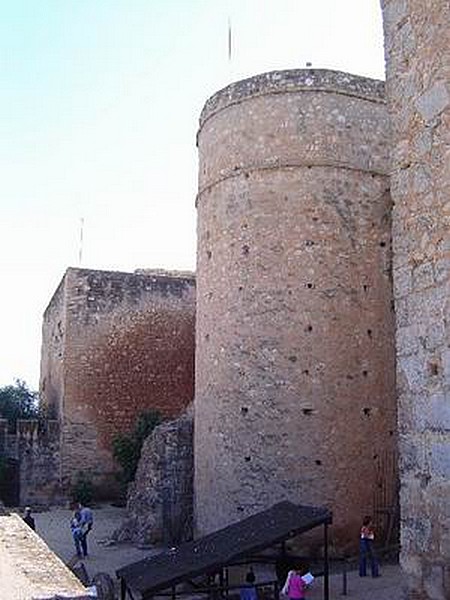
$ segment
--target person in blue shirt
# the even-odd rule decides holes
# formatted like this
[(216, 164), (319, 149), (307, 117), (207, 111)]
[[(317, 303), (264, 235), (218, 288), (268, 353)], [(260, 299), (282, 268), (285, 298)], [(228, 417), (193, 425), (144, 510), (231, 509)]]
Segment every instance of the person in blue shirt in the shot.
[(256, 577), (251, 567), (246, 576), (246, 584), (240, 588), (240, 600), (258, 600), (257, 590), (254, 584), (256, 579)]
[(80, 516), (81, 533), (80, 537), (80, 541), (82, 553), (84, 557), (88, 556), (87, 540), (87, 536), (92, 529), (93, 525), (93, 514), (91, 509), (82, 505), (81, 503), (78, 503), (77, 508), (79, 512)]
[(79, 510), (76, 509), (70, 522), (70, 526), (75, 547), (77, 556), (82, 559), (81, 539), (82, 537), (81, 516)]

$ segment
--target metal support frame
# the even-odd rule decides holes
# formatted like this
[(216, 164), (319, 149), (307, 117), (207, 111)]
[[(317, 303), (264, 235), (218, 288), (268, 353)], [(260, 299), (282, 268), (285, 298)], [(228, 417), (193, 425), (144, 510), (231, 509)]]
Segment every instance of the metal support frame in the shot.
[(324, 600), (329, 600), (330, 596), (329, 595), (329, 564), (328, 541), (328, 523), (324, 523)]
[(125, 581), (122, 577), (120, 580), (120, 596), (121, 600), (126, 600), (127, 593), (128, 595), (130, 599), (130, 600), (134, 600), (134, 598), (132, 594), (130, 589), (127, 586)]
[(345, 559), (343, 563), (342, 582), (342, 595), (346, 596), (348, 592), (347, 572), (347, 562)]
[[(211, 570), (207, 576), (206, 586), (201, 584), (197, 587), (192, 580), (193, 590), (177, 589), (178, 585), (174, 581), (180, 582), (182, 580), (174, 578), (167, 588), (156, 591), (154, 587), (142, 591), (143, 600), (154, 598), (158, 596), (165, 597), (169, 600), (177, 600), (177, 596), (205, 594), (208, 600), (229, 600), (230, 592), (235, 589), (239, 589), (243, 586), (230, 585), (229, 576), (229, 569), (234, 566), (257, 563), (275, 564), (275, 569), (278, 578), (280, 574), (277, 567), (278, 560), (297, 558), (306, 559), (306, 557), (292, 556), (288, 555), (286, 543), (287, 538), (275, 543), (271, 548), (276, 552), (272, 554), (268, 545), (269, 554), (261, 553), (248, 554), (240, 557), (231, 562), (223, 564), (217, 567), (215, 572), (217, 580), (211, 576)], [(332, 522), (331, 512), (327, 518), (321, 521), (323, 528), (323, 600), (330, 600), (329, 530), (328, 529)], [(131, 590), (128, 586), (126, 577), (119, 576), (120, 582), (120, 600), (134, 600)], [(254, 585), (256, 588), (268, 586), (272, 587), (274, 600), (280, 600), (280, 581), (276, 580)], [(315, 571), (316, 577), (322, 574)], [(274, 547), (280, 548), (278, 553)], [(302, 534), (301, 529), (296, 535)], [(289, 537), (294, 537), (292, 531)]]

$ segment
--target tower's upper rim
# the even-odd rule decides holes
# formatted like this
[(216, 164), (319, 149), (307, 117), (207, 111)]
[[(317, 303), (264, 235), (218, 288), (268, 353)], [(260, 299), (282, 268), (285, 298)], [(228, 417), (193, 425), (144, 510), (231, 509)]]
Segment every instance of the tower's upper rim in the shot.
[(385, 103), (385, 89), (383, 81), (373, 79), (344, 72), (324, 69), (294, 69), (268, 72), (235, 82), (218, 91), (207, 100), (200, 116), (200, 128), (212, 115), (229, 106), (253, 97), (271, 94), (289, 93), (300, 91), (322, 91), (339, 93), (377, 102)]

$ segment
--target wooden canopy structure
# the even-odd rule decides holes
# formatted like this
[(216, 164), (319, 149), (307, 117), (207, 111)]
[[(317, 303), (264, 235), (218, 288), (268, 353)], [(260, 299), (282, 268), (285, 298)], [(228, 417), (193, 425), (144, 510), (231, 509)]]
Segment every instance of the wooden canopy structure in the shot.
[[(321, 507), (301, 506), (285, 501), (274, 505), (270, 508), (194, 541), (188, 542), (159, 554), (125, 566), (116, 572), (121, 584), (121, 599), (126, 600), (127, 596), (132, 600), (142, 599), (147, 600), (157, 595), (168, 595), (173, 599), (182, 592), (177, 590), (177, 585), (191, 581), (198, 576), (219, 574), (221, 587), (214, 589), (228, 596), (228, 567), (242, 564), (248, 564), (253, 561), (264, 562), (264, 558), (260, 553), (272, 547), (280, 546), (279, 559), (286, 557), (284, 544), (287, 540), (320, 526), (324, 527), (324, 551), (323, 564), (324, 586), (324, 600), (329, 600), (328, 526), (332, 523), (332, 514), (328, 509)], [(195, 592), (211, 593), (212, 587), (207, 587)], [(278, 596), (278, 582), (274, 582), (274, 595)], [(266, 562), (273, 562), (273, 557)]]

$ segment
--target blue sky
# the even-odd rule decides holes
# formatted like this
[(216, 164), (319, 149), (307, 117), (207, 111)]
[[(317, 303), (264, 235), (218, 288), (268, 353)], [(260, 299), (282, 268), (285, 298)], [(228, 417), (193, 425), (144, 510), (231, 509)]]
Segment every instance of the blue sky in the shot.
[[(33, 387), (38, 387), (41, 316), (67, 266), (79, 266), (80, 218), (84, 219), (83, 267), (132, 271), (140, 267), (195, 269), (195, 200), (197, 173), (195, 138), (199, 113), (207, 97), (232, 81), (268, 70), (303, 67), (308, 60), (317, 68), (333, 68), (382, 79), (383, 73), (381, 14), (376, 0), (0, 0), (0, 259), (3, 281), (0, 303), (0, 386), (10, 383), (16, 376), (24, 379)], [(227, 19), (231, 20), (233, 40), (232, 61), (227, 56)]]

